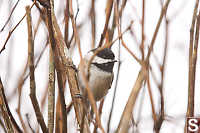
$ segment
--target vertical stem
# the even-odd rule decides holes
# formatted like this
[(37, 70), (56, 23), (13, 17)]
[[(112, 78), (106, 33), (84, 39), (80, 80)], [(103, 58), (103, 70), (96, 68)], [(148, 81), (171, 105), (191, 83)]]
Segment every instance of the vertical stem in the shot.
[(144, 60), (144, 47), (145, 37), (145, 33), (144, 35), (145, 31), (145, 24), (144, 26), (145, 20), (145, 0), (143, 0), (142, 11), (142, 32), (141, 33), (142, 39), (141, 43), (140, 48), (142, 55), (142, 60)]
[(187, 117), (192, 117), (194, 114), (194, 76), (196, 75), (192, 75), (195, 73), (193, 73), (194, 69), (192, 68), (194, 68), (193, 59), (193, 54), (194, 50), (193, 52), (194, 42), (194, 30), (196, 21), (197, 13), (198, 8), (199, 0), (196, 0), (196, 2), (193, 14), (192, 23), (190, 31), (190, 38), (189, 53), (189, 74), (188, 83), (189, 81), (188, 86), (188, 102), (187, 113)]
[(35, 83), (34, 68), (34, 45), (32, 33), (32, 22), (30, 12), (30, 7), (28, 6), (26, 7), (27, 19), (28, 35), (28, 61), (30, 72), (30, 95), (31, 101), (33, 105), (33, 106), (37, 119), (38, 122), (41, 127), (41, 128), (44, 133), (48, 133), (48, 131), (45, 123), (41, 112), (40, 109), (36, 96), (36, 87)]
[(65, 133), (67, 132), (67, 121), (66, 106), (64, 96), (64, 90), (63, 83), (64, 79), (63, 81), (62, 76), (64, 74), (62, 70), (61, 71), (62, 66), (58, 57), (59, 57), (58, 50), (58, 48), (56, 46), (56, 42), (54, 34), (53, 19), (54, 11), (53, 13), (54, 8), (53, 4), (53, 0), (50, 0), (50, 8), (47, 7), (46, 10), (47, 8), (47, 19), (49, 35), (51, 47), (53, 51), (54, 55), (54, 57), (53, 55), (55, 63), (57, 74), (58, 82), (59, 92), (58, 90), (59, 94), (61, 106), (62, 120), (62, 132)]
[(103, 45), (103, 41), (105, 37), (108, 27), (109, 20), (110, 18), (113, 5), (114, 0), (107, 0), (106, 15), (106, 21), (104, 27), (103, 33), (101, 35), (100, 41), (98, 45), (98, 47), (101, 47)]
[(53, 133), (54, 129), (54, 116), (55, 100), (55, 69), (53, 57), (53, 52), (51, 47), (49, 44), (50, 49), (49, 47), (49, 77), (48, 92), (48, 127), (49, 133)]
[(91, 5), (90, 13), (91, 23), (92, 29), (91, 27), (92, 31), (92, 43), (91, 47), (92, 49), (95, 48), (96, 33), (96, 19), (95, 15), (96, 17), (95, 8), (95, 0), (92, 0)]
[(69, 30), (69, 0), (66, 0), (66, 4), (65, 13), (65, 26), (64, 37), (65, 43), (68, 49), (69, 47), (70, 49), (70, 43), (69, 45), (68, 40), (69, 32), (68, 34)]

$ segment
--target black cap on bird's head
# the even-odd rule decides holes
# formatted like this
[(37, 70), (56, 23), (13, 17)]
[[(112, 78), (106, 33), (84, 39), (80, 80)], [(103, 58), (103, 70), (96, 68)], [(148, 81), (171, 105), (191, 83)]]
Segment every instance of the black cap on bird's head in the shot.
[[(111, 49), (107, 48), (104, 49), (97, 53), (97, 56), (104, 59), (109, 59), (114, 60), (115, 56)], [(94, 52), (98, 49), (94, 49), (92, 51)]]
[[(107, 72), (111, 72), (113, 71), (114, 63), (118, 61), (115, 60), (115, 56), (111, 49), (107, 48), (104, 49), (98, 52), (96, 56), (92, 62), (91, 64), (95, 65), (97, 67), (102, 70)], [(95, 53), (95, 51), (98, 49), (93, 49), (92, 52)]]

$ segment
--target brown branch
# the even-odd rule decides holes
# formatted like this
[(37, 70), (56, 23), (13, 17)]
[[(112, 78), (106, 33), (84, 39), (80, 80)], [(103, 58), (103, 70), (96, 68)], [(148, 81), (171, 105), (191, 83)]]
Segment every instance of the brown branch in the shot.
[(27, 70), (28, 66), (28, 60), (22, 74), (19, 79), (17, 88), (15, 89), (16, 91), (14, 91), (14, 95), (17, 90), (18, 90), (18, 99), (17, 103), (18, 101), (18, 106), (16, 110), (17, 113), (23, 129), (25, 133), (27, 133), (27, 129), (25, 125), (24, 121), (21, 114), (21, 103), (22, 89), (23, 86), (25, 81), (24, 78), (23, 78)]
[(55, 128), (55, 132), (57, 133), (61, 133), (61, 131), (60, 131), (62, 127), (61, 128), (62, 123), (61, 114), (61, 110), (60, 99), (58, 95), (57, 99), (56, 108), (56, 116), (55, 125), (56, 123)]
[(55, 100), (55, 69), (53, 57), (53, 52), (51, 47), (50, 46), (49, 53), (49, 77), (48, 92), (48, 127), (49, 133), (53, 133), (54, 129), (54, 116)]
[(66, 0), (66, 4), (65, 13), (64, 12), (65, 16), (65, 24), (64, 37), (65, 43), (68, 49), (69, 47), (70, 49), (70, 43), (68, 43), (69, 33), (68, 34), (69, 30), (69, 0)]
[[(122, 14), (127, 2), (127, 0), (123, 0), (122, 3), (122, 5), (119, 11), (119, 16), (121, 19)], [(118, 4), (119, 6), (119, 3)]]
[[(99, 108), (98, 112), (99, 110), (99, 117), (101, 118), (103, 106), (104, 104), (104, 100), (106, 99), (102, 99), (100, 102)], [(98, 126), (97, 124), (96, 124), (93, 126), (95, 127), (93, 133), (99, 133), (97, 132)]]
[(34, 109), (37, 120), (40, 125), (42, 130), (44, 133), (48, 133), (48, 130), (46, 126), (41, 112), (40, 109), (36, 96), (36, 87), (35, 83), (34, 68), (34, 46), (32, 31), (32, 24), (30, 12), (30, 7), (28, 6), (26, 7), (27, 19), (28, 35), (28, 58), (30, 74), (30, 95), (29, 95), (31, 99), (32, 104)]
[(91, 22), (91, 26), (92, 32), (91, 31), (92, 37), (92, 42), (91, 47), (92, 49), (95, 48), (96, 33), (96, 19), (95, 4), (95, 0), (91, 0), (92, 2), (91, 1), (91, 6), (89, 14)]
[(22, 131), (16, 122), (11, 112), (10, 111), (6, 98), (4, 91), (4, 89), (3, 85), (1, 81), (1, 77), (0, 80), (0, 82), (1, 96), (3, 99), (2, 99), (5, 105), (8, 115), (9, 116), (11, 121), (13, 125), (17, 131), (18, 133), (22, 133)]
[[(26, 66), (24, 68), (23, 72), (20, 77), (18, 83), (17, 87), (16, 88), (12, 93), (10, 97), (13, 97), (15, 93), (16, 95), (17, 93), (17, 89), (18, 91), (18, 106), (16, 110), (17, 113), (23, 129), (25, 133), (27, 133), (27, 130), (21, 114), (21, 102), (22, 88), (25, 82), (28, 78), (30, 74), (29, 72), (27, 75), (25, 75), (27, 71), (28, 66), (28, 62), (27, 60)], [(41, 60), (41, 58), (44, 53), (44, 52), (46, 49), (48, 45), (48, 39), (47, 39), (45, 47), (43, 48), (39, 56), (38, 57), (38, 58), (34, 67), (34, 71), (36, 69), (38, 65)]]
[[(196, 0), (196, 3), (194, 9), (193, 15), (192, 22), (190, 30), (190, 37), (189, 54), (189, 69), (188, 86), (188, 101), (186, 117), (193, 117), (194, 115), (194, 108), (195, 86), (195, 78), (196, 68), (197, 50), (198, 46), (199, 32), (199, 14), (197, 18), (197, 12), (199, 4), (199, 0)], [(187, 129), (187, 123), (185, 123), (185, 127), (184, 132), (186, 133)], [(196, 36), (194, 30), (194, 29), (196, 28)], [(195, 36), (195, 41), (194, 39)], [(196, 27), (195, 26), (196, 23)], [(199, 12), (200, 14), (200, 11)]]
[[(154, 125), (155, 124), (157, 120), (157, 116), (156, 115), (154, 103), (153, 98), (152, 91), (150, 83), (149, 73), (148, 71), (146, 79), (147, 83), (146, 81), (147, 85), (148, 91), (150, 99), (152, 111), (152, 116), (154, 121)], [(157, 131), (156, 133), (158, 133)]]
[[(21, 19), (15, 26), (12, 30), (9, 31), (8, 35), (4, 44), (1, 50), (0, 51), (0, 55), (3, 51), (4, 50), (5, 50), (6, 45), (12, 34), (19, 25), (23, 20), (25, 18), (26, 14), (26, 12), (23, 17)], [(30, 9), (32, 9), (33, 5), (34, 6), (36, 2), (36, 0), (33, 1), (35, 2), (31, 5)]]
[(14, 131), (12, 125), (11, 120), (7, 111), (8, 111), (6, 105), (5, 100), (7, 100), (3, 98), (5, 97), (3, 85), (0, 77), (0, 107), (1, 111), (4, 121), (4, 122), (6, 126), (7, 132), (10, 133), (14, 133)]
[(168, 6), (171, 0), (167, 0), (167, 1), (163, 8), (162, 9), (158, 22), (156, 26), (156, 28), (151, 41), (149, 50), (145, 60), (147, 61), (147, 65), (151, 54), (151, 53), (153, 50), (154, 45), (158, 32), (163, 18), (166, 13)]
[(164, 48), (163, 61), (160, 67), (161, 77), (161, 82), (159, 86), (158, 86), (160, 93), (160, 113), (157, 119), (157, 121), (154, 126), (154, 128), (156, 132), (160, 132), (160, 129), (162, 125), (164, 120), (165, 120), (165, 109), (164, 94), (164, 86), (166, 66), (167, 54), (168, 56), (167, 52), (168, 54), (168, 47), (169, 31), (169, 20), (165, 14), (165, 44)]
[(194, 74), (194, 67), (197, 67), (192, 65), (194, 65), (193, 59), (194, 38), (194, 30), (196, 21), (197, 13), (199, 2), (199, 0), (196, 0), (196, 2), (193, 14), (192, 23), (190, 31), (190, 37), (189, 54), (189, 70), (188, 87), (188, 102), (187, 113), (187, 117), (192, 117), (194, 114), (194, 87), (195, 83), (194, 78), (195, 78), (193, 74)]
[[(17, 89), (18, 91), (18, 106), (16, 110), (17, 113), (23, 129), (25, 133), (27, 133), (27, 131), (24, 120), (23, 119), (21, 113), (21, 102), (22, 88), (25, 82), (28, 78), (30, 74), (29, 72), (27, 75), (25, 75), (27, 71), (28, 65), (28, 60), (22, 74), (21, 75), (19, 79), (18, 84), (16, 88), (12, 93), (10, 97), (13, 97), (15, 93), (16, 95), (17, 93)], [(45, 47), (43, 48), (39, 56), (38, 57), (37, 61), (36, 62), (36, 66), (35, 64), (34, 69), (36, 69), (40, 61), (42, 56), (48, 45), (48, 39), (47, 39)]]
[[(52, 9), (47, 8), (47, 10), (52, 10), (50, 11), (52, 12), (48, 11), (49, 13), (47, 20), (48, 20), (48, 24), (45, 23), (47, 27), (50, 26), (48, 29), (51, 36), (50, 40), (53, 47), (52, 47), (54, 55), (55, 61), (60, 57), (59, 62), (61, 58), (61, 61), (63, 62), (59, 63), (63, 66), (59, 67), (56, 66), (56, 70), (60, 70), (62, 67), (66, 71), (68, 79), (69, 86), (75, 110), (77, 120), (79, 125), (81, 124), (81, 120), (83, 113), (83, 104), (81, 100), (76, 98), (75, 99), (76, 94), (80, 94), (79, 87), (78, 89), (78, 84), (76, 74), (76, 72), (72, 66), (73, 66), (73, 63), (71, 59), (68, 55), (69, 54), (66, 47), (65, 47), (66, 45), (59, 27), (57, 23), (57, 21), (53, 11), (53, 7), (50, 8)], [(89, 128), (88, 124), (85, 124), (84, 127), (84, 131), (89, 132)], [(57, 126), (58, 123), (56, 123), (56, 127), (56, 131), (58, 131), (57, 129), (61, 128)], [(59, 118), (57, 117), (58, 115), (56, 114), (56, 122)], [(67, 107), (62, 107), (65, 108)], [(53, 29), (52, 27), (53, 25)], [(56, 62), (55, 64), (57, 64)], [(64, 114), (66, 114), (65, 112)], [(55, 34), (52, 34), (53, 33)], [(60, 56), (57, 56), (58, 55)]]
[(142, 22), (141, 20), (142, 30), (141, 35), (142, 39), (141, 43), (140, 48), (142, 55), (142, 60), (144, 60), (144, 55), (145, 57), (144, 53), (144, 49), (145, 35), (145, 25), (144, 27), (145, 19), (145, 0), (143, 0), (142, 5)]
[(53, 1), (50, 1), (50, 6), (51, 6), (50, 8), (46, 8), (47, 10), (47, 21), (48, 25), (47, 23), (49, 34), (50, 42), (51, 46), (54, 56), (53, 55), (54, 59), (57, 73), (59, 89), (59, 96), (61, 105), (62, 121), (62, 132), (67, 132), (67, 126), (66, 128), (67, 123), (66, 108), (64, 97), (64, 91), (62, 75), (62, 70), (60, 70), (62, 67), (58, 57), (59, 57), (58, 50), (57, 52), (56, 45), (56, 41), (54, 36), (53, 21), (52, 23), (53, 19), (52, 17), (53, 11)]
[[(45, 106), (45, 102), (47, 98), (48, 92), (48, 83), (45, 88), (45, 90), (42, 97), (40, 101), (41, 109), (41, 113), (45, 112), (44, 111)], [(39, 133), (40, 129), (38, 124), (37, 127), (36, 133)]]
[(101, 35), (100, 41), (98, 45), (98, 47), (101, 47), (103, 45), (103, 41), (105, 37), (108, 27), (109, 20), (110, 18), (113, 5), (113, 0), (109, 0), (107, 1), (106, 14), (106, 19), (103, 32)]
[(121, 117), (121, 119), (117, 129), (116, 133), (127, 133), (129, 125), (129, 122), (132, 115), (133, 106), (134, 106), (137, 96), (144, 81), (146, 73), (146, 71), (143, 67), (139, 73), (136, 81), (133, 88), (132, 89), (132, 90), (127, 103), (126, 104), (125, 108)]
[(76, 22), (74, 18), (74, 15), (72, 5), (72, 0), (69, 0), (69, 8), (70, 16), (72, 23), (72, 25), (75, 37), (75, 42), (77, 43), (80, 57), (82, 59), (83, 58), (81, 50), (80, 39), (78, 35), (78, 32), (76, 26)]
[(5, 133), (6, 133), (6, 127), (4, 125), (4, 121), (3, 123), (2, 119), (0, 119), (0, 125)]

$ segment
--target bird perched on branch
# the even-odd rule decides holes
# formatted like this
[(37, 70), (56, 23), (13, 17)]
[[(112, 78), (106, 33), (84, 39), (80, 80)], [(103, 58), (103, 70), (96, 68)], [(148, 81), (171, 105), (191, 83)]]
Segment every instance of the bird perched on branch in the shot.
[[(90, 88), (92, 93), (95, 100), (96, 101), (98, 101), (102, 99), (108, 92), (108, 91), (111, 87), (113, 80), (114, 75), (113, 72), (114, 63), (118, 61), (115, 60), (115, 56), (111, 49), (107, 48), (104, 49), (97, 52), (97, 49), (94, 49), (88, 52), (83, 59), (85, 62), (83, 67), (82, 67), (85, 74), (85, 77), (81, 71), (81, 64), (79, 64), (78, 73), (79, 86), (80, 86), (83, 96), (86, 96), (87, 94), (86, 89), (86, 85), (84, 81), (84, 78), (86, 77), (88, 81), (89, 88)], [(92, 60), (91, 59), (93, 55), (96, 51), (97, 53)], [(89, 67), (88, 67), (90, 60), (91, 60), (91, 63)], [(88, 70), (89, 68), (89, 72)]]

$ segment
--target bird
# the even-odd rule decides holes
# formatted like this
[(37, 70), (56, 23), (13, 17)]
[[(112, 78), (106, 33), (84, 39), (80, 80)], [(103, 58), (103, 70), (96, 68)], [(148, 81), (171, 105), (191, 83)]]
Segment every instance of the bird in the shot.
[[(89, 87), (90, 88), (93, 95), (94, 99), (96, 102), (99, 101), (105, 97), (111, 87), (113, 80), (114, 76), (113, 69), (115, 62), (117, 62), (117, 60), (115, 60), (115, 56), (111, 49), (109, 48), (104, 48), (104, 49), (99, 51), (96, 55), (91, 62), (90, 69), (88, 66), (90, 60), (94, 54), (97, 50), (97, 48), (90, 50), (84, 57), (83, 59), (85, 63), (84, 64), (83, 71), (85, 71), (85, 75), (88, 79), (88, 83)], [(78, 72), (78, 80), (81, 92), (82, 92), (83, 96), (87, 96), (86, 87), (84, 80), (83, 74), (81, 72), (80, 65), (79, 63)], [(89, 72), (88, 74), (88, 70), (89, 68)]]

